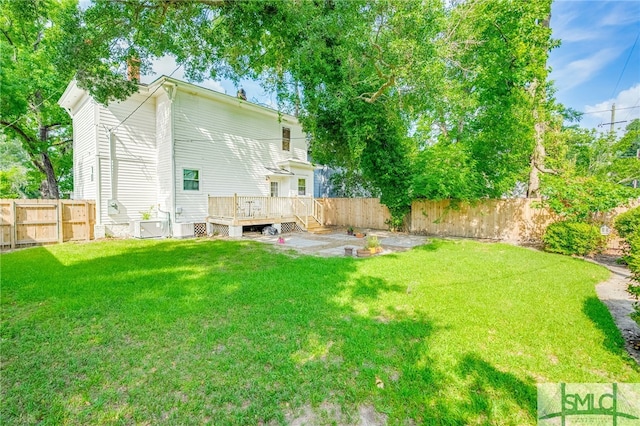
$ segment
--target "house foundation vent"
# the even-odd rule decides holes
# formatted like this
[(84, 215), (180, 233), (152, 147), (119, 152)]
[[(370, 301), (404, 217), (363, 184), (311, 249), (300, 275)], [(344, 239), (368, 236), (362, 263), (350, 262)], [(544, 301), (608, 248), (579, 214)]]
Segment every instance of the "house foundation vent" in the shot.
[(194, 231), (195, 237), (206, 237), (207, 235), (207, 230), (206, 223), (194, 223)]
[(211, 224), (211, 232), (212, 236), (221, 236), (228, 237), (229, 235), (229, 226), (227, 225), (215, 224)]
[(281, 225), (281, 233), (283, 233), (302, 232), (302, 229), (294, 222), (283, 222)]

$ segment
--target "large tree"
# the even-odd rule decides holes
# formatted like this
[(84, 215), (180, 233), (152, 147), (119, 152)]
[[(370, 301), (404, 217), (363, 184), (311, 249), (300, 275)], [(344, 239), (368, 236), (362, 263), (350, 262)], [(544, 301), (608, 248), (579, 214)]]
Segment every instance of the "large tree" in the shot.
[[(282, 1), (232, 1), (190, 0), (171, 2), (155, 0), (96, 0), (86, 11), (84, 31), (68, 47), (80, 60), (79, 83), (102, 101), (125, 95), (134, 88), (116, 76), (128, 59), (139, 61), (144, 70), (156, 58), (170, 53), (192, 78), (256, 78), (277, 92), (282, 110), (299, 111), (302, 124), (312, 137), (311, 152), (316, 160), (348, 170), (356, 170), (381, 193), (382, 200), (400, 216), (414, 197), (469, 199), (506, 194), (518, 181), (527, 182), (530, 167), (538, 169), (543, 162), (539, 159), (547, 107), (546, 56), (552, 46), (548, 24), (550, 0), (521, 1), (471, 0), (461, 2), (368, 0)], [(98, 51), (103, 59), (94, 70), (84, 58)]]
[(67, 63), (73, 59), (62, 60), (60, 49), (65, 42), (65, 27), (72, 28), (71, 23), (78, 14), (77, 1), (60, 1), (28, 0), (18, 1), (0, 0), (0, 82), (2, 93), (0, 100), (0, 121), (5, 138), (19, 140), (40, 180), (39, 195), (45, 198), (60, 198), (60, 185), (69, 190), (71, 186), (71, 132), (69, 116), (56, 102), (73, 76), (74, 68)]

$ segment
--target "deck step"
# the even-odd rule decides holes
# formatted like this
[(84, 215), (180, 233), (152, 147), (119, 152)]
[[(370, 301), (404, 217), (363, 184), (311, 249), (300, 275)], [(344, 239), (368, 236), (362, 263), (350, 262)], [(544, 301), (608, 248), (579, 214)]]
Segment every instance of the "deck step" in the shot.
[(306, 231), (310, 233), (317, 234), (325, 234), (330, 233), (333, 231), (331, 229), (324, 226), (319, 223), (314, 217), (310, 216), (307, 219), (308, 226), (306, 227)]

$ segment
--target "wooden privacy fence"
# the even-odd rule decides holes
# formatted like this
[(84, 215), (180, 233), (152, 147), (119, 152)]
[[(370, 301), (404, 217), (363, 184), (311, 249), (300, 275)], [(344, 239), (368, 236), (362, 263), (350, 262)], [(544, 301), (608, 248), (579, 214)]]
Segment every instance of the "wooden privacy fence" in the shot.
[(316, 200), (324, 206), (324, 224), (336, 226), (352, 226), (358, 228), (363, 228), (384, 229), (388, 228), (387, 221), (390, 220), (391, 216), (387, 207), (381, 204), (379, 198), (325, 198)]
[(82, 200), (48, 200), (30, 199), (22, 200), (0, 199), (0, 247), (5, 248), (80, 240), (90, 240), (94, 238), (93, 230), (95, 222), (95, 202)]
[[(540, 208), (540, 199), (495, 199), (472, 203), (461, 203), (453, 205), (449, 200), (439, 201), (418, 200), (412, 203), (410, 217), (404, 222), (409, 224), (408, 230), (412, 233), (448, 237), (457, 237), (506, 241), (521, 244), (540, 244), (547, 226), (557, 218), (546, 208)], [(388, 209), (376, 198), (357, 199), (338, 198), (334, 199), (318, 199), (324, 205), (325, 221), (326, 225), (343, 226), (351, 226), (359, 228), (388, 229), (386, 222), (390, 217)], [(606, 253), (620, 253), (624, 243), (613, 231), (608, 239)], [(612, 227), (614, 216), (628, 209), (626, 207), (618, 209), (602, 218), (602, 223)]]
[(413, 202), (411, 210), (411, 232), (430, 235), (473, 238), (482, 239), (493, 239), (520, 243), (539, 242), (547, 226), (554, 221), (554, 216), (548, 209), (537, 207), (541, 200), (531, 199), (500, 199), (498, 200), (487, 200), (476, 203), (460, 203), (453, 206), (449, 200), (437, 201), (430, 201), (422, 200)]

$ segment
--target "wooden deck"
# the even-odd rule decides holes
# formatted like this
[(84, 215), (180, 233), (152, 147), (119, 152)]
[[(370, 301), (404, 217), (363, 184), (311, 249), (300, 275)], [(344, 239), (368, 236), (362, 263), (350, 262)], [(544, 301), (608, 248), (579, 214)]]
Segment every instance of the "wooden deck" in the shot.
[(231, 196), (219, 197), (209, 196), (207, 221), (211, 223), (233, 226), (242, 226), (261, 225), (290, 222), (297, 222), (307, 230), (311, 221), (315, 221), (322, 225), (324, 221), (324, 208), (322, 204), (311, 197), (282, 197), (244, 196), (235, 195)]

